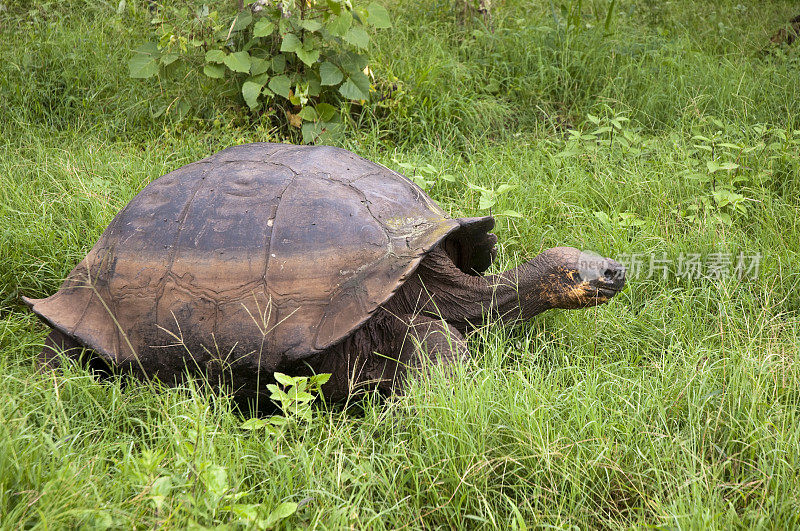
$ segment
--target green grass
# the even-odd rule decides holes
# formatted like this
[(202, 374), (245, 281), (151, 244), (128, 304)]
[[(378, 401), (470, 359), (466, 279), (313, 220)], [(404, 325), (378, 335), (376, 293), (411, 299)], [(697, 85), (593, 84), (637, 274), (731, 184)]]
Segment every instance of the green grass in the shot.
[[(147, 38), (145, 2), (129, 1), (120, 14), (114, 2), (11, 2), (0, 14), (0, 131), (0, 526), (7, 528), (249, 526), (248, 511), (259, 510), (261, 520), (284, 501), (302, 503), (282, 527), (609, 528), (783, 528), (800, 526), (800, 132), (800, 82), (797, 50), (761, 53), (773, 29), (796, 14), (790, 2), (618, 2), (610, 36), (588, 29), (565, 31), (548, 2), (496, 2), (493, 31), (457, 21), (448, 3), (397, 2), (391, 5), (396, 28), (377, 36), (371, 63), (381, 89), (397, 84), (382, 106), (357, 115), (340, 145), (393, 168), (402, 163), (433, 165), (431, 195), (455, 216), (481, 215), (480, 194), (466, 183), (495, 189), (506, 182), (517, 187), (499, 197), (494, 211), (515, 210), (524, 218), (498, 216), (499, 270), (555, 245), (570, 245), (612, 256), (665, 256), (674, 262), (667, 279), (637, 275), (609, 305), (579, 312), (552, 311), (512, 330), (489, 326), (468, 337), (474, 358), (450, 377), (415, 383), (404, 398), (316, 409), (313, 420), (273, 436), (240, 428), (244, 420), (226, 397), (205, 391), (200, 381), (178, 390), (129, 381), (98, 382), (78, 366), (57, 374), (40, 374), (33, 362), (47, 330), (20, 303), (19, 296), (51, 295), (116, 214), (146, 183), (181, 165), (240, 142), (277, 140), (268, 123), (244, 121), (234, 104), (199, 87), (129, 81), (125, 65), (131, 49)], [(758, 278), (683, 278), (674, 269), (681, 254), (762, 254)], [(629, 147), (607, 135), (569, 142), (570, 131), (593, 132), (589, 114), (604, 119), (624, 115)], [(195, 115), (180, 122), (150, 119), (150, 111), (179, 91), (195, 104)], [(719, 189), (738, 194), (741, 210), (712, 202)], [(708, 173), (711, 161), (738, 163), (737, 170)], [(586, 1), (581, 24), (603, 25)], [(693, 218), (691, 207), (709, 203)]]

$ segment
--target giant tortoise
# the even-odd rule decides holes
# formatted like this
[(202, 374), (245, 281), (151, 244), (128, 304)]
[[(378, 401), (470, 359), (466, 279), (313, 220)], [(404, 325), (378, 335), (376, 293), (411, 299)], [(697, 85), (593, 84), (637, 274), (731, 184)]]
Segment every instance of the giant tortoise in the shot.
[(571, 247), (550, 248), (521, 266), (495, 275), (484, 275), (496, 253), (493, 217), (452, 219), (420, 188), (400, 174), (339, 148), (257, 143), (232, 147), (152, 181), (115, 217), (90, 252), (69, 275), (58, 292), (46, 299), (23, 299), (51, 329), (39, 360), (46, 366), (59, 366), (62, 352), (75, 358), (86, 355), (127, 372), (173, 384), (189, 373), (202, 374), (242, 398), (260, 397), (276, 371), (292, 374), (333, 373), (324, 390), (329, 399), (341, 399), (359, 390), (398, 391), (410, 370), (452, 363), (469, 355), (463, 333), (489, 316), (507, 324), (527, 319), (550, 308), (578, 309), (606, 302), (624, 286), (624, 268), (612, 259), (588, 256)]

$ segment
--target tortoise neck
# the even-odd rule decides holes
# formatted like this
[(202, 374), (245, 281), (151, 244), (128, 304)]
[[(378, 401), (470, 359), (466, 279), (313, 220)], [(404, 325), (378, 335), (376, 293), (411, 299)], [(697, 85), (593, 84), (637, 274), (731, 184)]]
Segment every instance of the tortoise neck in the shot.
[(425, 314), (444, 319), (462, 332), (472, 326), (482, 324), (487, 316), (498, 317), (506, 324), (528, 319), (550, 308), (546, 291), (545, 272), (548, 267), (541, 255), (526, 263), (498, 275), (474, 276), (462, 273), (442, 251), (434, 250), (422, 262), (416, 272), (384, 306), (388, 312), (398, 315), (408, 315)]
[(519, 321), (527, 320), (551, 308), (547, 291), (544, 272), (546, 268), (541, 255), (515, 268), (506, 271), (500, 274), (483, 277), (473, 277), (482, 285), (480, 289), (482, 302), (481, 309), (474, 308), (468, 321), (472, 323), (480, 323), (486, 314), (499, 318), (504, 324), (512, 324)]
[(493, 307), (493, 312), (506, 324), (522, 320), (527, 320), (547, 310), (552, 308), (546, 282), (546, 268), (541, 257), (537, 257), (521, 265), (489, 278), (489, 284), (493, 286), (496, 303)]

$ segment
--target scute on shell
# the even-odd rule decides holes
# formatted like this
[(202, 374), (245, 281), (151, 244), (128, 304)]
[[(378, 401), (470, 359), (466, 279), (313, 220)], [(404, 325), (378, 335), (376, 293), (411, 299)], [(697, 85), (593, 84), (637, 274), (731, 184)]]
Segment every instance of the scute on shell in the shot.
[(413, 272), (426, 253), (449, 235), (465, 250), (463, 269), (478, 274), (490, 264), (494, 241), (487, 234), (493, 224), (492, 218), (452, 219), (421, 190), (400, 174), (339, 148), (257, 143), (229, 148), (205, 159), (180, 168), (150, 183), (115, 217), (94, 247), (70, 274), (56, 294), (41, 300), (24, 299), (44, 321), (116, 364), (150, 375), (173, 375), (196, 367), (211, 375), (216, 371), (274, 370), (284, 361), (302, 360), (343, 340), (369, 318)]

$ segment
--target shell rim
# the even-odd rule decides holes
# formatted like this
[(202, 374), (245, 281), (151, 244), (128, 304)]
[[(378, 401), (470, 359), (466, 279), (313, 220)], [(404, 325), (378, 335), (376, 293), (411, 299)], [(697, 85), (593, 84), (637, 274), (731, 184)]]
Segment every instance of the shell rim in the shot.
[[(343, 342), (366, 323), (378, 310), (385, 303), (390, 300), (416, 270), (424, 258), (447, 238), (479, 220), (484, 220), (493, 216), (484, 216), (477, 218), (446, 218), (446, 220), (454, 222), (451, 227), (441, 233), (438, 238), (432, 239), (429, 245), (422, 248), (421, 252), (410, 261), (403, 275), (398, 278), (395, 286), (387, 296), (370, 311), (365, 313), (364, 317), (351, 327), (347, 333), (332, 341), (321, 345), (314, 344), (314, 348), (318, 353), (331, 348)], [(33, 313), (51, 329), (56, 330), (81, 344), (86, 349), (90, 349), (108, 361), (117, 364), (117, 357), (92, 341), (88, 341), (78, 337), (64, 327), (53, 321), (36, 308), (37, 304), (60, 294), (60, 288), (52, 296), (39, 299), (34, 299), (21, 295), (22, 302), (30, 308)], [(139, 363), (138, 354), (134, 352), (134, 356)]]

